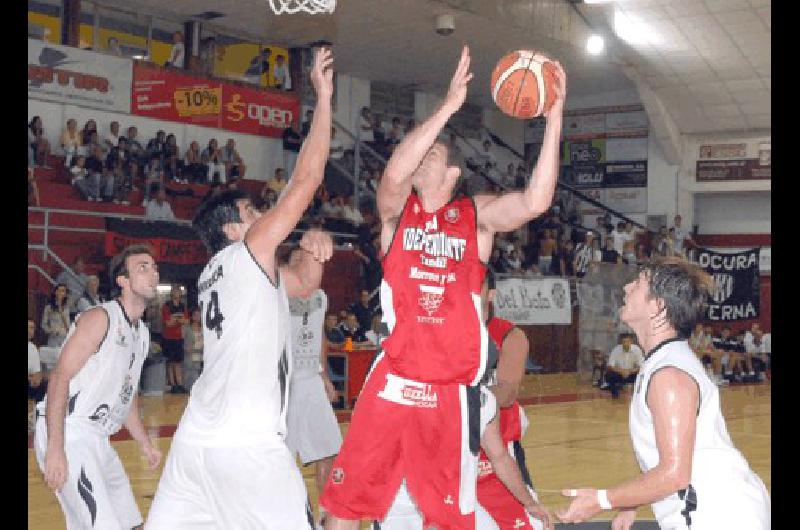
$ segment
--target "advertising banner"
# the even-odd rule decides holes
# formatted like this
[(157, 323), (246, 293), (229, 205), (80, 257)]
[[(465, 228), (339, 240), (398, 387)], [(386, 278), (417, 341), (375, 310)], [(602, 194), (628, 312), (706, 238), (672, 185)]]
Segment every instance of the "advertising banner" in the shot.
[(57, 45), (34, 39), (28, 39), (28, 97), (30, 98), (88, 107), (109, 111), (130, 113), (131, 107), (132, 60), (93, 52), (71, 47)]
[(743, 252), (733, 253), (721, 253), (704, 248), (700, 248), (698, 254), (698, 262), (714, 279), (715, 289), (709, 301), (708, 312), (708, 319), (716, 321), (731, 321), (758, 317), (760, 308), (759, 249), (755, 248)]
[(647, 212), (647, 188), (642, 187), (638, 188), (608, 188), (603, 190), (603, 197), (602, 202), (607, 206), (622, 213), (643, 213)]
[(284, 92), (275, 92), (260, 90), (225, 83), (222, 88), (222, 108), (220, 116), (220, 127), (229, 130), (241, 133), (272, 137), (281, 137), (284, 130), (291, 125), (293, 119), (299, 119), (300, 107), (299, 98), (295, 95)]
[(645, 136), (644, 138), (611, 138), (606, 140), (606, 158), (607, 162), (627, 161), (647, 160), (648, 156), (648, 140)]
[(499, 317), (510, 321), (518, 325), (555, 324), (570, 325), (572, 320), (572, 306), (568, 281), (564, 279), (546, 278), (498, 278), (496, 285), (497, 291), (494, 301), (494, 314)]
[(605, 178), (604, 187), (647, 187), (647, 161), (636, 161), (634, 162), (627, 162), (607, 163), (605, 166)]
[(696, 172), (696, 180), (699, 182), (745, 180), (767, 180), (771, 179), (771, 165), (761, 165), (760, 159), (747, 159), (739, 160), (697, 161)]

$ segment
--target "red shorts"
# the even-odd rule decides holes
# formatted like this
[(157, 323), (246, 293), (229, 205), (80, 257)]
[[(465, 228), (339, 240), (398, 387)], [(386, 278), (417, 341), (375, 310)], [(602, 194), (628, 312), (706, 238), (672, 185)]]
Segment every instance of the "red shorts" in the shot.
[(347, 434), (320, 499), (320, 505), (335, 517), (348, 520), (383, 520), (394, 499), (403, 478), (423, 517), (425, 525), (434, 525), (440, 530), (473, 530), (475, 497), (480, 430), (480, 394), (465, 385), (426, 384), (403, 379), (390, 373), (387, 359), (381, 355), (376, 362), (358, 399)]

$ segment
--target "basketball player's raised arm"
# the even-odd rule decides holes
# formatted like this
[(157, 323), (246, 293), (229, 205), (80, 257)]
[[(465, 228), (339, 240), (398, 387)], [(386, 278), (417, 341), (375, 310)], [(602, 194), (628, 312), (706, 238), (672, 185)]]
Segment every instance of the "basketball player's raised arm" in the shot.
[(420, 164), (425, 155), (434, 143), (450, 117), (461, 108), (466, 98), (468, 83), (474, 75), (469, 71), (470, 63), (469, 47), (464, 45), (460, 59), (443, 102), (430, 117), (414, 129), (398, 144), (388, 162), (377, 191), (377, 204), (381, 221), (386, 224), (399, 215), (412, 188), (411, 177)]
[(478, 211), (478, 221), (491, 232), (504, 232), (516, 230), (529, 221), (543, 214), (551, 205), (557, 182), (559, 171), (559, 149), (562, 124), (562, 115), (566, 92), (566, 75), (560, 64), (555, 62), (557, 82), (555, 103), (546, 114), (547, 122), (539, 158), (526, 188), (521, 191), (513, 191), (498, 196), (486, 195), (476, 195), (475, 200)]
[[(648, 388), (647, 403), (652, 415), (660, 464), (649, 471), (626, 483), (607, 490), (607, 497), (613, 509), (627, 510), (655, 502), (688, 487), (691, 479), (693, 452), (696, 430), (696, 420), (699, 403), (699, 391), (696, 381), (684, 371), (673, 367), (664, 367), (653, 375)], [(596, 489), (578, 489), (573, 491), (565, 490), (561, 494), (575, 498), (565, 512), (557, 514), (561, 521), (567, 523), (578, 523), (591, 518), (600, 512)]]
[(519, 387), (525, 371), (525, 365), (529, 350), (529, 343), (525, 334), (521, 329), (514, 327), (509, 332), (502, 344), (502, 350), (498, 362), (496, 374), (497, 378), (497, 384), (488, 388), (494, 393), (498, 407), (509, 407), (517, 398)]
[(305, 232), (300, 242), (300, 248), (293, 251), (289, 263), (279, 268), (282, 279), (285, 283), (286, 296), (304, 298), (309, 296), (320, 287), (325, 262), (331, 258), (333, 253), (333, 244), (331, 236), (326, 232), (314, 228)]
[(66, 415), (70, 380), (77, 374), (91, 356), (98, 351), (107, 333), (109, 321), (106, 311), (101, 308), (93, 308), (82, 314), (76, 323), (76, 329), (63, 346), (56, 365), (49, 378), (45, 415), (47, 430), (47, 447), (45, 457), (45, 481), (49, 487), (55, 491), (59, 491), (67, 479), (67, 462), (64, 450), (64, 423)]
[(275, 206), (262, 215), (250, 228), (245, 237), (246, 244), (264, 270), (270, 271), (274, 270), (274, 253), (278, 246), (293, 230), (307, 208), (323, 179), (325, 165), (328, 158), (332, 117), (331, 100), (333, 89), (333, 53), (327, 48), (320, 48), (315, 54), (311, 77), (317, 96), (311, 127), (298, 155), (296, 166), (291, 178), (279, 198)]
[(548, 510), (535, 501), (523, 480), (516, 461), (511, 457), (502, 439), (499, 426), (499, 414), (487, 425), (481, 440), (481, 446), (490, 462), (496, 475), (509, 491), (524, 507), (527, 512), (543, 522), (545, 530), (554, 530), (552, 518)]

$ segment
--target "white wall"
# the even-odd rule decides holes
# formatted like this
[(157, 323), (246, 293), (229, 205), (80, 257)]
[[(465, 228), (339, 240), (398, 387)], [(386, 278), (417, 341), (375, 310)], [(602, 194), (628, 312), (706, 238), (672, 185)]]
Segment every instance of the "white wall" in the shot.
[(762, 234), (771, 232), (771, 193), (763, 191), (742, 193), (699, 193), (695, 195), (694, 202), (695, 216), (694, 223), (698, 225), (700, 234)]
[[(666, 160), (660, 145), (651, 132), (648, 141), (648, 160), (647, 211), (648, 215), (665, 215), (670, 223), (677, 211), (677, 177), (680, 166), (676, 165), (670, 165)], [(685, 224), (690, 220), (684, 219)]]
[(198, 141), (202, 150), (211, 138), (216, 138), (221, 147), (230, 137), (235, 140), (237, 148), (247, 167), (246, 178), (256, 180), (266, 180), (274, 174), (275, 168), (283, 166), (282, 140), (250, 135), (234, 133), (226, 130), (163, 121), (122, 113), (116, 113), (57, 103), (28, 99), (28, 118), (38, 115), (42, 118), (46, 134), (55, 154), (63, 154), (59, 145), (59, 139), (68, 119), (75, 118), (81, 130), (88, 119), (93, 119), (97, 122), (99, 137), (104, 137), (109, 131), (109, 126), (112, 121), (118, 121), (120, 125), (120, 134), (125, 135), (129, 126), (136, 126), (138, 130), (138, 140), (143, 144), (155, 136), (157, 130), (164, 130), (167, 134), (174, 133), (182, 156), (186, 152), (191, 141)]

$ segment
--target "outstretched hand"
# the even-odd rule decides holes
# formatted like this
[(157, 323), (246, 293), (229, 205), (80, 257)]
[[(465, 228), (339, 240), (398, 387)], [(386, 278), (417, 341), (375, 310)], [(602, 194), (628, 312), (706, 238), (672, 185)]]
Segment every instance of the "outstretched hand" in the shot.
[(467, 92), (467, 86), (469, 82), (473, 77), (473, 74), (469, 71), (471, 59), (468, 46), (464, 44), (458, 65), (452, 78), (450, 84), (445, 100), (445, 104), (452, 113), (457, 112), (463, 104), (466, 98)]
[(319, 47), (315, 53), (314, 62), (311, 73), (311, 80), (318, 98), (331, 97), (333, 93), (333, 55), (331, 50), (326, 47)]
[(541, 521), (543, 525), (544, 530), (554, 530), (554, 520), (549, 510), (541, 504), (536, 503), (536, 504), (525, 506), (525, 511), (531, 516)]
[(573, 497), (574, 499), (566, 510), (563, 509), (556, 512), (557, 517), (564, 523), (580, 523), (588, 520), (599, 514), (602, 510), (597, 500), (597, 489), (585, 488), (587, 489), (564, 489), (561, 494), (567, 497)]
[(566, 97), (567, 90), (566, 83), (566, 74), (560, 62), (556, 61), (551, 61), (555, 67), (556, 79), (556, 83), (554, 88), (556, 93), (556, 98), (551, 108), (543, 114), (548, 119), (552, 116), (559, 116), (562, 114)]

